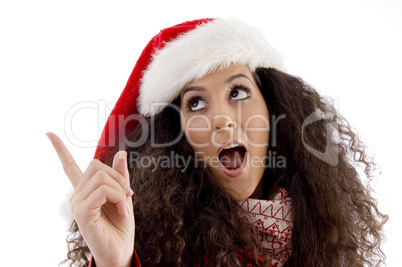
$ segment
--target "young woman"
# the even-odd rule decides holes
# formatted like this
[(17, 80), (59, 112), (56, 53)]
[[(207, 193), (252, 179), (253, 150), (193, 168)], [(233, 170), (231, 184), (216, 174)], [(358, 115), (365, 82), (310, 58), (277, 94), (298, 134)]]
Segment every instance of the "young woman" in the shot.
[(370, 179), (374, 164), (366, 155), (363, 145), (345, 120), (337, 112), (332, 105), (301, 79), (287, 74), (283, 68), (281, 58), (256, 29), (236, 19), (205, 19), (183, 23), (163, 30), (151, 40), (142, 53), (103, 131), (95, 157), (83, 174), (61, 141), (52, 133), (48, 134), (75, 189), (70, 201), (72, 212), (75, 218), (68, 241), (69, 245), (68, 261), (77, 265), (106, 266), (347, 266), (379, 265), (385, 260), (380, 248), (382, 237), (382, 227), (388, 217), (379, 212), (367, 186), (363, 185), (362, 178)]

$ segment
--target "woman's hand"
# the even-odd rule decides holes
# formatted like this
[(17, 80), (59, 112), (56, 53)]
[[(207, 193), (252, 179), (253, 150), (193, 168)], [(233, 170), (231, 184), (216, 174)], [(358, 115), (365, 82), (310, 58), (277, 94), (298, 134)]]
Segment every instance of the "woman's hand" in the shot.
[(75, 190), (70, 200), (71, 210), (80, 230), (80, 232), (94, 257), (98, 267), (105, 266), (130, 266), (134, 243), (135, 225), (134, 221), (133, 208), (131, 197), (133, 193), (129, 185), (129, 175), (127, 167), (127, 153), (124, 151), (120, 151), (115, 155), (112, 168), (102, 163), (98, 160), (92, 160), (85, 172), (82, 172), (65, 146), (58, 136), (52, 133), (46, 133), (55, 149), (62, 164), (65, 172), (72, 184)]

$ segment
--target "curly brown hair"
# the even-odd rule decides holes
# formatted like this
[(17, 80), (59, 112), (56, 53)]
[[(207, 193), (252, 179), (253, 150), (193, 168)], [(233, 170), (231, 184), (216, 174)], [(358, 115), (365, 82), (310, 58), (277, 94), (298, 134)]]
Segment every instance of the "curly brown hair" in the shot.
[[(389, 217), (378, 211), (376, 201), (371, 195), (370, 182), (376, 165), (367, 155), (363, 144), (346, 120), (339, 115), (329, 100), (322, 97), (300, 78), (272, 69), (258, 69), (255, 74), (271, 116), (282, 117), (280, 122), (271, 119), (270, 144), (268, 150), (287, 159), (285, 168), (267, 167), (264, 174), (264, 199), (269, 199), (283, 186), (293, 200), (294, 228), (292, 234), (292, 253), (284, 266), (381, 266), (385, 259), (380, 247), (383, 238), (382, 227)], [(256, 258), (263, 255), (268, 263), (269, 257), (261, 246), (256, 229), (240, 219), (235, 211), (240, 207), (216, 181), (207, 168), (196, 163), (193, 152), (180, 128), (180, 117), (177, 110), (167, 107), (159, 114), (146, 120), (153, 123), (155, 129), (165, 129), (153, 132), (153, 139), (148, 138), (143, 146), (126, 148), (128, 154), (135, 153), (141, 157), (169, 157), (173, 153), (191, 161), (185, 168), (179, 164), (167, 167), (145, 168), (129, 161), (136, 224), (135, 248), (144, 266), (190, 266), (194, 264), (209, 266), (240, 266), (239, 255), (257, 267), (265, 264)], [(88, 265), (89, 251), (74, 222), (68, 239), (69, 249), (67, 262), (79, 265)], [(114, 153), (120, 148), (116, 147), (100, 160), (111, 166)], [(127, 137), (133, 142), (143, 134), (140, 126)], [(170, 146), (155, 147), (151, 143), (166, 144), (179, 137), (179, 141)], [(176, 99), (172, 104), (179, 105), (180, 101)]]

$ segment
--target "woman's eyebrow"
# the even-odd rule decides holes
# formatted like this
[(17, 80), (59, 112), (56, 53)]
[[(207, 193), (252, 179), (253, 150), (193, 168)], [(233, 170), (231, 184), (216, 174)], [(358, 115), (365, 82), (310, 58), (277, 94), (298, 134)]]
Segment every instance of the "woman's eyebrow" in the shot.
[(182, 94), (183, 95), (188, 92), (191, 91), (204, 91), (206, 90), (202, 87), (196, 86), (192, 87), (189, 87), (185, 89), (184, 90)]
[(236, 74), (232, 76), (225, 81), (225, 83), (230, 83), (234, 80), (238, 78), (246, 78), (252, 82), (252, 81), (247, 75), (240, 73), (238, 74)]
[[(234, 80), (240, 78), (246, 78), (252, 82), (252, 81), (247, 75), (240, 73), (232, 76), (225, 81), (226, 85), (227, 83), (231, 83)], [(183, 95), (190, 91), (205, 91), (204, 87), (196, 86), (192, 87), (189, 87), (183, 90), (182, 95)]]

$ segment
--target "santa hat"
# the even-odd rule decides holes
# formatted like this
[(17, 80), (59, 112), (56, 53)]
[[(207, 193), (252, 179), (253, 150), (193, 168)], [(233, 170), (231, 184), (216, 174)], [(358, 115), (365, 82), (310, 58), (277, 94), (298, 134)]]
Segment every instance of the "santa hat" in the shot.
[(95, 154), (95, 158), (100, 158), (109, 153), (111, 147), (118, 145), (124, 136), (136, 127), (141, 117), (148, 117), (158, 113), (178, 96), (185, 85), (219, 68), (227, 67), (232, 63), (245, 65), (253, 72), (259, 67), (283, 70), (282, 58), (278, 52), (268, 44), (260, 31), (238, 19), (201, 19), (186, 22), (161, 30), (147, 45), (140, 56), (133, 70), (123, 91), (110, 115), (101, 135)]

